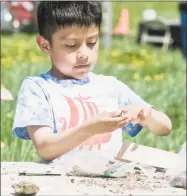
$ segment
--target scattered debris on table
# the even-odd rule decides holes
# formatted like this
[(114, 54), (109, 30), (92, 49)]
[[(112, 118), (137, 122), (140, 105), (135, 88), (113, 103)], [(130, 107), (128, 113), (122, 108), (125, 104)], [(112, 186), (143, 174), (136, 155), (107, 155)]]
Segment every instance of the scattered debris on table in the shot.
[[(74, 156), (68, 156), (63, 158), (63, 160), (55, 161), (51, 163), (35, 163), (31, 162), (29, 163), (25, 162), (15, 163), (1, 163), (1, 174), (3, 181), (3, 193), (8, 195), (16, 193), (21, 194), (39, 193), (43, 195), (48, 195), (55, 192), (56, 195), (69, 194), (71, 195), (76, 194), (86, 195), (93, 194), (114, 195), (112, 194), (121, 195), (127, 194), (134, 195), (155, 195), (153, 194), (162, 195), (184, 195), (186, 187), (186, 167), (184, 167), (186, 159), (186, 145), (184, 145), (176, 157), (181, 157), (178, 165), (175, 164), (174, 168), (159, 167), (134, 161), (129, 160), (125, 162), (118, 160), (112, 159), (96, 153), (91, 152), (85, 153), (79, 153), (78, 157)], [(8, 186), (12, 186), (14, 193), (8, 190)], [(94, 190), (94, 192), (90, 192), (90, 190)]]

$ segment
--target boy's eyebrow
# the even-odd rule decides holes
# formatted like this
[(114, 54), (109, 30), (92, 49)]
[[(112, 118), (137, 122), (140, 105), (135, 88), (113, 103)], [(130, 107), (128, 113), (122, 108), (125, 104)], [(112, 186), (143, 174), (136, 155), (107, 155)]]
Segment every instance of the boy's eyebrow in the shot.
[(94, 36), (88, 37), (88, 39), (97, 38), (100, 36), (96, 35)]
[(98, 33), (96, 33), (88, 37), (88, 39), (98, 37), (99, 36)]
[[(67, 36), (62, 36), (61, 35), (60, 40), (65, 40), (66, 38), (76, 40), (77, 39), (81, 39), (79, 37), (66, 35)], [(98, 37), (98, 33), (96, 33), (92, 35), (87, 38), (89, 39), (93, 38)], [(69, 36), (69, 37), (68, 38), (68, 36)]]

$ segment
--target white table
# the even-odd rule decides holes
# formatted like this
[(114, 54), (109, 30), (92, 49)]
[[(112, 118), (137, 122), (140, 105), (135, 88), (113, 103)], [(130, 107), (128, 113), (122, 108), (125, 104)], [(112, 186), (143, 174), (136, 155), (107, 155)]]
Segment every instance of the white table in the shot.
[[(48, 165), (36, 163), (26, 162), (1, 162), (1, 196), (12, 196), (14, 193), (14, 189), (10, 187), (12, 184), (23, 180), (27, 180), (32, 182), (36, 184), (41, 188), (37, 195), (43, 196), (52, 195), (134, 195), (181, 195), (179, 196), (186, 195), (186, 190), (178, 188), (174, 188), (167, 184), (165, 180), (152, 179), (148, 184), (148, 181), (135, 180), (131, 179), (131, 181), (127, 178), (96, 178), (82, 177), (66, 176), (66, 168), (59, 164)], [(49, 175), (41, 176), (19, 176), (20, 168), (25, 168), (28, 172), (30, 169), (38, 171), (42, 168), (43, 171), (49, 169), (54, 172), (58, 172), (61, 174), (58, 176), (53, 176)]]

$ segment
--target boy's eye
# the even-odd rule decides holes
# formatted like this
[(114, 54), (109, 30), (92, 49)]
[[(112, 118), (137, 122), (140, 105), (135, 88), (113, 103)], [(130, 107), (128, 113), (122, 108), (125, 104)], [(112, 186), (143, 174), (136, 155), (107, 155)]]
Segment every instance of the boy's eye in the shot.
[(88, 45), (95, 45), (97, 43), (95, 42), (91, 43), (88, 43)]
[[(65, 46), (69, 48), (73, 48), (78, 47), (78, 44), (65, 44)], [(92, 46), (94, 46), (97, 42), (96, 40), (95, 42), (91, 42), (87, 43), (87, 45)]]
[(65, 45), (66, 47), (70, 47), (71, 48), (76, 47), (76, 45)]

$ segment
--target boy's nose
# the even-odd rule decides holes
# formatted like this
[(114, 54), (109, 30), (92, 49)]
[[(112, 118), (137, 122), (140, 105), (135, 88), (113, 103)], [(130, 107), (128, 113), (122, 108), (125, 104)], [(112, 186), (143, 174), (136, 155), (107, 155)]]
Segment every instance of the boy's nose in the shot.
[(81, 52), (78, 52), (77, 55), (77, 60), (80, 61), (87, 61), (88, 59), (88, 55)]
[(86, 58), (86, 55), (82, 54), (84, 53), (79, 52), (77, 53), (77, 57), (78, 59), (82, 59)]
[(86, 44), (82, 44), (80, 48), (78, 49), (77, 54), (77, 59), (80, 60), (87, 60), (88, 58), (88, 52), (89, 52), (87, 47)]

